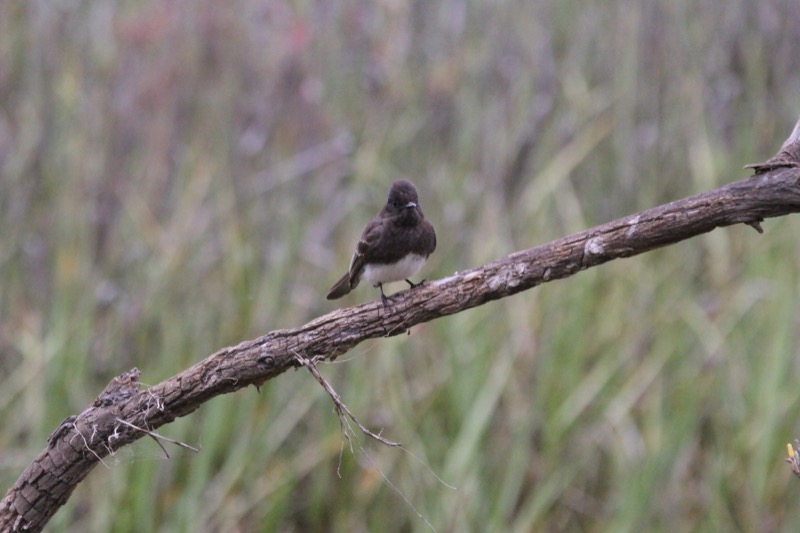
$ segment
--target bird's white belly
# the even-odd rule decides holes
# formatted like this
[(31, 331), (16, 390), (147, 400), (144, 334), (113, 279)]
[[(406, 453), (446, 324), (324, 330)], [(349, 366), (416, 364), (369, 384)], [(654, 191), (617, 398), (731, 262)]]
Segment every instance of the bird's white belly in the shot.
[(412, 277), (417, 274), (428, 258), (418, 255), (410, 254), (395, 264), (383, 265), (365, 265), (361, 279), (373, 285), (380, 283), (384, 283), (403, 280)]

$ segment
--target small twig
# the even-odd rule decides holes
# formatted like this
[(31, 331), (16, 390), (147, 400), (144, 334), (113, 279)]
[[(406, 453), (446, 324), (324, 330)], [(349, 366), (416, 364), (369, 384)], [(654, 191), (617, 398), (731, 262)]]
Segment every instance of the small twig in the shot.
[[(297, 361), (303, 366), (307, 368), (328, 393), (334, 403), (335, 408), (339, 417), (341, 431), (348, 443), (351, 453), (353, 453), (353, 443), (350, 437), (350, 426), (343, 414), (345, 414), (356, 424), (362, 432), (371, 437), (388, 446), (401, 448), (406, 453), (416, 461), (423, 465), (441, 484), (450, 489), (456, 490), (456, 488), (446, 482), (425, 462), (399, 443), (387, 440), (378, 434), (373, 433), (362, 425), (353, 415), (327, 380), (321, 375), (316, 367), (316, 362), (324, 359), (321, 357), (316, 357), (312, 359), (305, 358), (295, 351), (294, 355)], [(342, 441), (342, 445), (339, 456), (339, 464), (337, 467), (337, 475), (341, 466), (342, 453), (344, 448), (344, 441)], [(362, 451), (366, 454), (363, 448), (359, 445)]]
[[(356, 424), (363, 433), (389, 447), (399, 447), (408, 452), (400, 443), (391, 441), (371, 431), (361, 424), (342, 401), (340, 396), (325, 378), (321, 375), (316, 367), (316, 363), (324, 358), (318, 356), (310, 359), (302, 356), (294, 351), (295, 358), (302, 366), (306, 367), (327, 392), (332, 400), (339, 419), (342, 433), (349, 443), (351, 453), (353, 453), (353, 442), (350, 436), (351, 429), (350, 421)], [(401, 497), (404, 501), (431, 530), (436, 532), (435, 528), (425, 516), (421, 514), (408, 498), (386, 475), (378, 466), (360, 442), (357, 441), (359, 449), (379, 473), (386, 484)], [(341, 464), (342, 454), (344, 447), (344, 441), (342, 441), (339, 458), (339, 465), (336, 470), (338, 475)], [(441, 480), (437, 475), (437, 479)]]
[[(89, 443), (86, 438), (80, 430), (73, 424), (76, 434), (80, 436), (83, 441), (85, 448), (94, 455), (103, 466), (110, 470), (109, 465), (102, 459), (103, 458), (89, 446)], [(74, 435), (72, 438), (74, 439)]]
[[(323, 387), (332, 399), (337, 413), (340, 417), (340, 424), (343, 425), (341, 418), (345, 415), (353, 421), (364, 434), (389, 447), (402, 447), (401, 444), (387, 439), (373, 432), (360, 423), (341, 399), (341, 398), (326, 379), (321, 375), (316, 367), (316, 362), (323, 358), (317, 357), (310, 359), (304, 357), (295, 351), (294, 355), (296, 359), (300, 364), (308, 369), (315, 378)], [(346, 431), (345, 436), (350, 440)]]
[(169, 459), (169, 455), (159, 441), (162, 440), (190, 450), (196, 453), (199, 453), (199, 449), (182, 442), (161, 435), (157, 433), (137, 426), (120, 418), (115, 418), (118, 422), (144, 433), (150, 436), (159, 443), (159, 445), (164, 451)]
[(372, 465), (379, 473), (384, 481), (393, 491), (397, 493), (415, 514), (435, 533), (438, 531), (436, 529), (431, 523), (413, 504), (397, 486), (393, 484), (383, 471), (375, 462), (371, 456), (363, 447), (359, 442), (359, 447), (361, 451), (367, 458)]

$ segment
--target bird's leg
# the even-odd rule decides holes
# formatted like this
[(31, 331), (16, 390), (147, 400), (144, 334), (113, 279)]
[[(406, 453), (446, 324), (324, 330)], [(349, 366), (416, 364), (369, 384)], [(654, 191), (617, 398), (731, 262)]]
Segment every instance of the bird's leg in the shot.
[(418, 283), (414, 283), (408, 279), (405, 279), (405, 281), (409, 284), (410, 288), (415, 288), (426, 283), (427, 279), (424, 279), (422, 280)]
[(385, 308), (387, 306), (390, 299), (385, 295), (383, 290), (382, 283), (379, 283), (375, 285), (380, 289), (382, 303)]

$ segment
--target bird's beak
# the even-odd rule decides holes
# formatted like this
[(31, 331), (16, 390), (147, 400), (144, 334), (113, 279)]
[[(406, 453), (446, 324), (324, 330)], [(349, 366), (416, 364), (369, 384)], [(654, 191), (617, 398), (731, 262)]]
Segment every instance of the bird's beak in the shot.
[(412, 208), (417, 206), (417, 203), (413, 202), (409, 202), (403, 207), (408, 208)]

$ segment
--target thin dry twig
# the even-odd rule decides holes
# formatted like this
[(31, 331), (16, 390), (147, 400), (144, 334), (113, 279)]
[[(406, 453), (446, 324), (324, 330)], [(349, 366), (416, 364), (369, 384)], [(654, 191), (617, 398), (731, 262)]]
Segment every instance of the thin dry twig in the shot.
[[(326, 391), (333, 401), (337, 414), (340, 418), (340, 424), (342, 424), (342, 419), (345, 415), (352, 420), (363, 433), (368, 436), (389, 447), (403, 447), (400, 443), (388, 440), (380, 435), (373, 432), (360, 423), (360, 422), (352, 413), (335, 390), (325, 378), (321, 375), (316, 367), (317, 362), (324, 360), (320, 355), (310, 359), (295, 352), (295, 359), (310, 372)], [(345, 434), (349, 440), (346, 431)]]
[[(409, 453), (400, 443), (391, 441), (371, 431), (361, 424), (344, 403), (339, 395), (316, 367), (316, 363), (324, 360), (323, 357), (306, 358), (295, 352), (295, 356), (298, 362), (310, 372), (326, 391), (332, 400), (340, 422), (340, 426), (343, 435), (347, 440), (353, 453), (352, 440), (349, 434), (354, 431), (350, 426), (350, 421), (356, 424), (361, 431), (366, 435), (389, 447), (398, 447)], [(377, 464), (372, 457), (354, 435), (360, 451), (377, 471), (385, 482), (433, 532), (437, 531), (427, 518), (417, 509), (406, 495), (394, 484)], [(342, 442), (342, 449), (340, 449), (339, 462), (336, 473), (341, 477), (340, 470), (344, 440)], [(453, 488), (444, 482), (434, 473), (435, 478), (449, 487)]]
[(161, 443), (162, 440), (186, 449), (188, 449), (196, 453), (199, 453), (199, 449), (180, 441), (175, 440), (161, 435), (155, 432), (137, 426), (120, 418), (116, 418), (117, 422), (130, 427), (146, 434), (153, 438), (159, 445), (162, 449), (167, 457), (169, 459), (169, 455)]
[[(76, 429), (76, 435), (81, 437), (82, 441), (83, 439), (84, 448), (89, 451), (92, 455), (96, 457), (99, 462), (105, 467), (110, 470), (110, 467), (103, 459), (90, 445), (85, 436), (81, 431)], [(74, 439), (75, 436), (71, 437)]]

